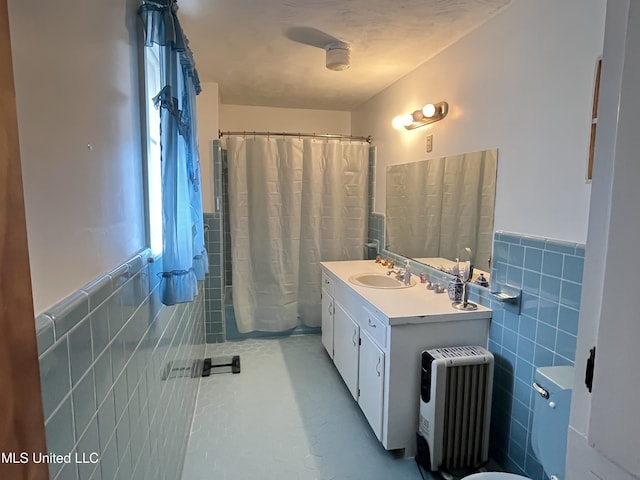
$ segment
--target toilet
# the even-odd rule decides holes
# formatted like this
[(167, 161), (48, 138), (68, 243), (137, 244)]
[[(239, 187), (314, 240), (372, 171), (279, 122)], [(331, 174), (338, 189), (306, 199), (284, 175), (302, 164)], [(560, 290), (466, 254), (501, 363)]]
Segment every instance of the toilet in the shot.
[[(531, 437), (533, 449), (545, 472), (551, 480), (564, 480), (566, 449), (572, 386), (573, 382), (573, 367), (569, 366), (554, 366), (536, 368), (533, 388), (538, 392), (535, 396)], [(463, 480), (527, 480), (527, 477), (503, 472), (483, 472), (468, 476)]]

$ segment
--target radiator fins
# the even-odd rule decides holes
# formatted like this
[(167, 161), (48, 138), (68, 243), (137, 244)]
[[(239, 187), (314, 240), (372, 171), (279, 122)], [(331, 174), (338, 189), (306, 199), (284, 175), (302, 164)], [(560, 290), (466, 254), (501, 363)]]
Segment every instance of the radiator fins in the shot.
[(482, 457), (482, 441), (485, 427), (484, 422), (487, 407), (485, 387), (487, 383), (487, 365), (468, 365), (449, 368), (447, 373), (444, 414), (443, 448), (442, 467), (448, 470), (475, 467), (487, 460)]

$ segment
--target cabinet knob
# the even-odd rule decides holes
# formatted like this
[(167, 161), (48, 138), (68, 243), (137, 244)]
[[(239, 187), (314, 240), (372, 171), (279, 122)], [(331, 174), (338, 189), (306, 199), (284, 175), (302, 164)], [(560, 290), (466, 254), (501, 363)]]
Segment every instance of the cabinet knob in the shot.
[(374, 324), (370, 318), (368, 320), (368, 325), (373, 328), (377, 328), (377, 325), (375, 323)]

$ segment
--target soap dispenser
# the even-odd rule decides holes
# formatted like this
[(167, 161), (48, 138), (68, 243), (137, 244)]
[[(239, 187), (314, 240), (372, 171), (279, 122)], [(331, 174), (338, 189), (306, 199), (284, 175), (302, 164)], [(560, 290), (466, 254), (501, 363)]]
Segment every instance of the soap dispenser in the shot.
[(489, 282), (486, 278), (482, 272), (477, 279), (476, 282), (479, 285), (483, 287), (489, 287)]

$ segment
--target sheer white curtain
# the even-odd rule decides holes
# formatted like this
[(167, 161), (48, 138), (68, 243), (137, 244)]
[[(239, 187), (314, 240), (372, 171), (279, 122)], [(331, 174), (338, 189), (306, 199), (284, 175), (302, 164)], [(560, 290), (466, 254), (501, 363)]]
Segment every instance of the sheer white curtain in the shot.
[(231, 136), (227, 139), (233, 291), (234, 310), (240, 332), (260, 331), (277, 332), (297, 327), (299, 320), (307, 326), (320, 326), (321, 261), (362, 259), (366, 239), (368, 160), (369, 145), (364, 142), (345, 142), (334, 140), (259, 137), (249, 138)]

